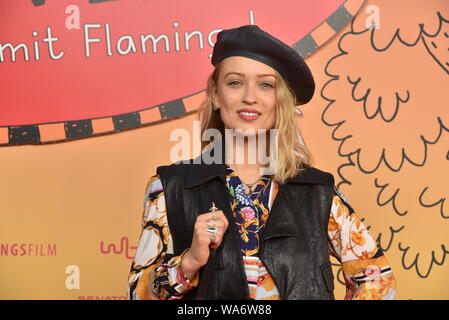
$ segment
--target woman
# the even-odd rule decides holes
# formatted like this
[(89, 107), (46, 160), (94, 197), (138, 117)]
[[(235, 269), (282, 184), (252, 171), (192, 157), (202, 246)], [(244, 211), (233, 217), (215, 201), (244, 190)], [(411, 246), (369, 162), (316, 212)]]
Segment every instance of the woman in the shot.
[[(332, 175), (311, 167), (311, 158), (298, 130), (294, 114), (295, 106), (306, 103), (312, 98), (315, 86), (311, 72), (305, 62), (292, 48), (255, 26), (243, 26), (218, 33), (212, 59), (215, 69), (208, 81), (202, 116), (202, 133), (217, 129), (221, 137), (208, 146), (205, 141), (203, 155), (191, 163), (180, 163), (158, 168), (157, 174), (148, 181), (142, 223), (142, 232), (129, 277), (128, 296), (134, 299), (333, 299), (333, 277), (329, 255), (336, 257), (341, 263), (347, 288), (346, 299), (392, 299), (395, 291), (395, 280), (385, 257), (347, 202), (334, 186)], [(228, 135), (229, 131), (237, 137), (237, 143)], [(268, 145), (268, 162), (263, 156)]]

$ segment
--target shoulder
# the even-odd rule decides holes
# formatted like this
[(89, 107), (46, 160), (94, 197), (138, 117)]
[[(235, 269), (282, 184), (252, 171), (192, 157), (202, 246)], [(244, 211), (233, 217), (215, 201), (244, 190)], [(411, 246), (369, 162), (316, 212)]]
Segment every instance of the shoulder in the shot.
[(156, 174), (152, 176), (147, 180), (146, 186), (146, 190), (152, 190), (156, 188), (160, 183), (160, 178), (158, 174)]
[(313, 177), (319, 180), (326, 182), (334, 183), (334, 178), (333, 174), (330, 173), (319, 169), (314, 167), (307, 167), (306, 169), (308, 173), (307, 174), (311, 177)]
[(354, 210), (347, 200), (346, 198), (340, 190), (335, 186), (334, 187), (333, 206), (335, 206), (337, 208), (345, 207), (348, 211), (349, 215), (350, 214), (354, 213)]
[(224, 180), (226, 175), (226, 164), (218, 163), (210, 163), (210, 164), (202, 162), (201, 159), (196, 158), (196, 159), (173, 163), (172, 165), (161, 166), (157, 168), (157, 173), (160, 177), (164, 186), (169, 186), (174, 184), (178, 185), (182, 184), (187, 189), (203, 184), (212, 179), (218, 177)]
[(145, 204), (147, 199), (153, 200), (158, 197), (162, 192), (163, 194), (163, 187), (160, 178), (158, 174), (151, 176), (147, 181), (145, 189), (144, 206)]
[(195, 173), (190, 172), (195, 169), (196, 165), (186, 161), (183, 161), (157, 167), (156, 172), (160, 180), (160, 182), (164, 187), (167, 192), (177, 189), (182, 189), (186, 186), (186, 182), (188, 182), (190, 177), (195, 175)]
[(320, 183), (327, 185), (331, 191), (332, 196), (334, 205), (338, 204), (338, 206), (344, 206), (348, 209), (349, 213), (353, 213), (354, 209), (351, 206), (346, 198), (343, 194), (338, 188), (335, 184), (335, 180), (333, 175), (331, 173), (323, 171), (314, 167), (306, 167), (303, 174), (303, 179), (311, 182)]
[(184, 160), (182, 161), (173, 163), (166, 165), (159, 166), (156, 170), (158, 176), (159, 175), (169, 173), (173, 174), (180, 173), (187, 171), (194, 167), (194, 163), (193, 160)]
[(159, 178), (163, 183), (169, 179), (172, 180), (180, 180), (184, 181), (189, 174), (191, 170), (195, 169), (195, 165), (189, 159), (188, 161), (178, 162), (167, 165), (164, 165), (157, 167), (156, 172)]
[(330, 173), (311, 166), (307, 166), (300, 172), (301, 173), (291, 180), (291, 181), (304, 184), (315, 184), (324, 186), (325, 193), (332, 197), (333, 207), (340, 207), (344, 206), (348, 209), (349, 213), (353, 213), (354, 210), (349, 203), (346, 198), (342, 193), (336, 186), (334, 176)]
[(290, 179), (290, 181), (299, 183), (316, 184), (334, 185), (334, 177), (331, 173), (323, 171), (317, 168), (309, 166), (305, 166), (299, 173), (299, 174), (294, 177)]

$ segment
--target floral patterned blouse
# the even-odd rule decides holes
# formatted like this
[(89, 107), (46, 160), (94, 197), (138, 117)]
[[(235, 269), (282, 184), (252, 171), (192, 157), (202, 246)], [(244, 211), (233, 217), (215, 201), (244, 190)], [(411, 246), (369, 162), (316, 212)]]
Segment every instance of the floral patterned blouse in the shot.
[[(155, 175), (148, 180), (145, 196), (140, 238), (129, 276), (127, 292), (129, 299), (145, 299), (158, 300), (179, 299), (198, 284), (198, 273), (195, 279), (187, 280), (180, 268), (182, 256), (186, 251), (178, 256), (173, 255), (173, 244), (166, 216), (164, 192), (159, 176)], [(386, 258), (381, 250), (341, 193), (336, 189), (332, 204), (328, 226), (328, 241), (329, 253), (340, 261), (346, 285), (345, 299), (394, 299), (396, 281)], [(242, 182), (232, 169), (228, 167), (226, 179), (229, 199), (234, 218), (240, 237), (241, 250), (251, 299), (262, 300), (279, 300), (280, 296), (273, 279), (258, 256), (259, 240), (262, 234), (279, 186), (271, 180), (270, 176), (263, 176), (258, 182), (251, 194), (245, 194)]]

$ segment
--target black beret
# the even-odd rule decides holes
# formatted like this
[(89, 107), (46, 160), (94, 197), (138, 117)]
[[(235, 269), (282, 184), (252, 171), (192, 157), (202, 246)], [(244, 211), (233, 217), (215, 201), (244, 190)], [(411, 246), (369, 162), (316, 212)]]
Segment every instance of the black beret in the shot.
[(216, 42), (214, 46), (211, 62), (215, 66), (224, 59), (233, 56), (241, 56), (253, 59), (268, 65), (279, 72), (282, 75), (296, 95), (296, 105), (304, 104), (310, 101), (315, 91), (315, 85), (312, 73), (302, 57), (291, 47), (278, 39), (272, 36), (255, 25), (246, 25), (237, 28), (224, 30), (218, 33)]

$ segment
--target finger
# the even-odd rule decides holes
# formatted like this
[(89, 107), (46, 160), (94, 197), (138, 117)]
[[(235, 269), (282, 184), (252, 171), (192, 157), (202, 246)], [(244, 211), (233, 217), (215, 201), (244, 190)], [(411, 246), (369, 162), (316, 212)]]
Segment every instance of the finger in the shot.
[(223, 224), (222, 226), (226, 229), (228, 225), (229, 224), (227, 219), (223, 212), (221, 211), (216, 211), (219, 213), (216, 216), (217, 223), (219, 221)]
[(223, 234), (219, 234), (215, 239), (214, 241), (211, 241), (210, 247), (214, 249), (218, 248), (221, 244), (223, 239)]
[(225, 227), (227, 225), (227, 221), (222, 219), (209, 219), (205, 221), (204, 220), (204, 224), (208, 226), (213, 226), (221, 228)]
[(216, 237), (218, 232), (222, 232), (223, 226), (223, 222), (214, 220), (208, 220), (200, 223), (197, 222), (195, 225), (195, 233), (198, 235), (206, 235), (215, 234)]
[(219, 210), (215, 212), (215, 219), (212, 219), (211, 214), (212, 213), (207, 213), (199, 215), (197, 218), (195, 225), (195, 232), (196, 234), (209, 233), (209, 232), (205, 230), (209, 227), (221, 229), (224, 233), (226, 230), (229, 224), (227, 219), (223, 212), (224, 211)]
[(217, 221), (214, 219), (209, 219), (208, 221), (207, 219), (205, 223), (207, 227), (216, 227), (217, 225)]
[(210, 241), (209, 246), (216, 246), (218, 239), (218, 237), (216, 233), (212, 233), (208, 235), (210, 236), (209, 237)]
[(219, 244), (220, 242), (221, 244), (221, 240), (216, 237), (215, 238), (211, 238), (210, 241), (209, 247), (213, 249), (214, 249), (218, 248)]
[(226, 219), (226, 218), (222, 210), (216, 210), (214, 213), (216, 219)]
[(212, 220), (213, 219), (217, 219), (217, 212), (219, 211), (216, 210), (214, 211), (213, 211), (209, 213)]
[(215, 232), (210, 232), (210, 236), (209, 234), (210, 238), (212, 235), (212, 234), (216, 237), (213, 240), (211, 239), (211, 242), (216, 244), (217, 243), (221, 242), (226, 231), (225, 229), (221, 228), (216, 228), (217, 231)]
[[(206, 224), (207, 223), (200, 222), (202, 223), (198, 222), (195, 224), (194, 231), (194, 238), (195, 238), (199, 239), (201, 243), (205, 244), (206, 241), (208, 245), (210, 243), (207, 241), (210, 237), (210, 233), (212, 232), (207, 231), (208, 227)], [(213, 226), (209, 227), (212, 228), (212, 227)]]
[(224, 215), (222, 211), (220, 210), (216, 210), (214, 213), (214, 215), (212, 215), (212, 212), (208, 212), (201, 214), (198, 215), (196, 220), (198, 221), (202, 221), (210, 219), (217, 219), (219, 215), (219, 217), (224, 217)]
[(215, 223), (215, 227), (221, 230), (226, 230), (226, 222), (222, 220), (216, 220)]
[(227, 224), (227, 220), (225, 216), (222, 211), (217, 211), (214, 215), (210, 214), (210, 218), (209, 220), (222, 221), (223, 223), (223, 225), (225, 225)]
[(211, 219), (211, 217), (210, 213), (206, 213), (198, 215), (196, 221), (205, 221)]

